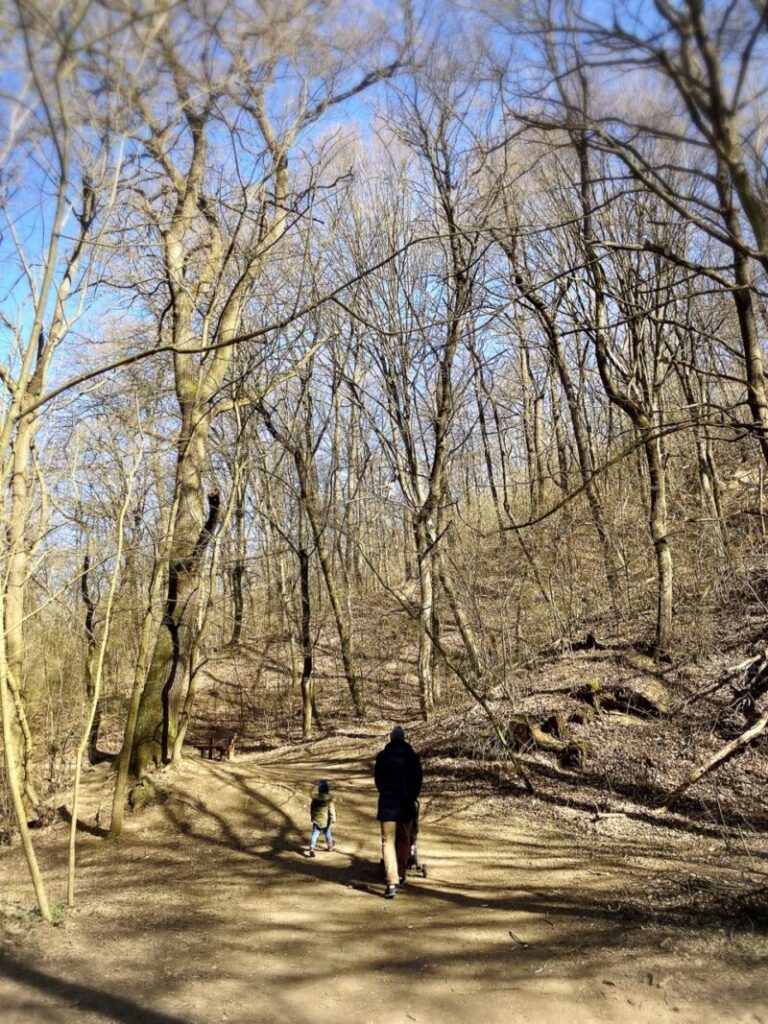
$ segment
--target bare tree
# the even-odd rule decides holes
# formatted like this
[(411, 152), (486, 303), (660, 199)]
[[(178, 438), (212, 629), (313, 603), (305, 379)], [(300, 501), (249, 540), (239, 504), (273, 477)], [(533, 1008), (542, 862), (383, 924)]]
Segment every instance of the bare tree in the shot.
[[(134, 774), (141, 777), (150, 763), (166, 761), (175, 725), (174, 682), (186, 672), (195, 627), (201, 559), (215, 528), (220, 497), (210, 494), (206, 513), (205, 485), (211, 423), (220, 410), (216, 401), (232, 365), (234, 344), (258, 298), (258, 280), (284, 234), (306, 211), (306, 189), (292, 191), (288, 160), (300, 134), (324, 114), (393, 72), (397, 61), (382, 64), (366, 53), (365, 41), (350, 39), (349, 56), (324, 42), (310, 6), (299, 3), (286, 12), (268, 7), (259, 15), (227, 5), (199, 16), (185, 7), (159, 12), (154, 24), (134, 26), (135, 46), (151, 53), (156, 71), (150, 80), (131, 79), (131, 97), (136, 113), (137, 161), (154, 183), (149, 190), (135, 191), (133, 237), (153, 240), (138, 252), (160, 271), (157, 284), (167, 299), (158, 324), (159, 337), (172, 345), (179, 422), (175, 484), (176, 497), (165, 609), (139, 708), (131, 760)], [(169, 119), (157, 113), (159, 107), (173, 111)], [(313, 84), (309, 91), (301, 85), (309, 78)]]
[[(3, 303), (2, 324), (10, 360), (0, 368), (0, 377), (8, 396), (0, 429), (0, 484), (5, 496), (3, 615), (4, 629), (0, 646), (0, 687), (4, 712), (4, 745), (14, 797), (20, 779), (32, 806), (39, 802), (30, 774), (31, 736), (24, 713), (26, 655), (24, 639), (25, 601), (30, 555), (36, 540), (32, 526), (31, 492), (35, 461), (35, 438), (42, 424), (41, 406), (54, 356), (85, 309), (90, 286), (104, 255), (99, 244), (108, 228), (121, 172), (120, 126), (112, 96), (102, 98), (91, 93), (82, 58), (98, 33), (107, 49), (112, 39), (95, 6), (85, 1), (59, 31), (44, 8), (26, 1), (10, 8), (10, 58), (20, 83), (0, 140), (6, 172), (2, 204), (2, 256), (17, 268)], [(33, 860), (21, 803), (16, 800), (18, 820), (43, 915), (49, 917), (45, 895)], [(46, 197), (32, 226), (23, 226), (18, 214), (34, 195)]]

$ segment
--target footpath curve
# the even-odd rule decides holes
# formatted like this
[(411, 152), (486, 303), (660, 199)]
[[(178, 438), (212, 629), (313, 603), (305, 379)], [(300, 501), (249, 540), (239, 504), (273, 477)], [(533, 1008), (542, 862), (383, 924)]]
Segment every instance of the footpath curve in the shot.
[[(618, 848), (601, 855), (550, 825), (535, 828), (469, 798), (447, 797), (427, 775), (422, 810), (421, 858), (430, 868), (427, 879), (414, 879), (393, 902), (382, 900), (370, 765), (378, 742), (368, 737), (332, 739), (292, 750), (241, 756), (229, 764), (190, 759), (180, 771), (167, 772), (159, 804), (130, 819), (117, 848), (89, 834), (79, 838), (78, 909), (54, 929), (20, 923), (19, 908), (32, 902), (16, 850), (0, 854), (4, 935), (0, 967), (0, 1018), (4, 1024), (134, 1024), (306, 1024), (324, 1019), (339, 1024), (549, 1024), (562, 1019), (579, 1024), (594, 1022), (768, 1024), (765, 938), (660, 926), (641, 915), (628, 922), (615, 913), (616, 893), (659, 870), (658, 852)], [(337, 802), (336, 850), (306, 859), (309, 790), (319, 776), (330, 780)], [(66, 833), (57, 827), (41, 846), (42, 865), (54, 888), (64, 890)], [(86, 806), (105, 800), (109, 779), (101, 770), (88, 779)]]

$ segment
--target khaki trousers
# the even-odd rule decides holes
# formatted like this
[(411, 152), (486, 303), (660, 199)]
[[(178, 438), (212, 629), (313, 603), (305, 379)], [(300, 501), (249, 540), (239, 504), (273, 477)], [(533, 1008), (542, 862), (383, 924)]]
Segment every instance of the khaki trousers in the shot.
[(380, 821), (382, 853), (387, 885), (394, 885), (398, 883), (400, 878), (405, 876), (410, 851), (412, 822), (401, 823), (390, 821)]

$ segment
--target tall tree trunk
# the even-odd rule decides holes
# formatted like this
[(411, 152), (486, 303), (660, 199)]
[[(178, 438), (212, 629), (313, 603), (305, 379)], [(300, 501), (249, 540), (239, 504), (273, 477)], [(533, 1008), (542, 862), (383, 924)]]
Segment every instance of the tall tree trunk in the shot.
[(531, 363), (530, 350), (527, 343), (521, 339), (520, 344), (520, 367), (523, 414), (523, 430), (527, 459), (527, 473), (531, 511), (534, 515), (542, 505), (545, 472), (544, 467), (545, 462), (542, 450), (542, 408), (544, 395), (536, 380)]
[[(2, 733), (8, 785), (25, 857), (41, 915), (45, 921), (50, 922), (52, 918), (46, 890), (38, 864), (28, 827), (21, 786), (16, 737), (13, 727), (15, 716), (9, 697), (5, 637), (0, 634), (0, 715), (2, 719)], [(0, 575), (0, 603), (4, 597), (4, 581)]]
[(644, 446), (648, 467), (650, 483), (650, 508), (649, 519), (654, 548), (658, 581), (657, 590), (657, 604), (656, 631), (653, 646), (653, 656), (657, 659), (667, 654), (673, 615), (673, 566), (668, 537), (667, 503), (666, 492), (666, 474), (661, 438), (651, 436), (646, 432)]
[(345, 510), (346, 540), (344, 553), (347, 577), (358, 589), (363, 583), (360, 549), (361, 536), (360, 525), (361, 509), (360, 511), (362, 464), (360, 449), (361, 431), (360, 414), (355, 403), (350, 403), (350, 417), (347, 435), (347, 463), (348, 467), (347, 498)]
[(302, 653), (302, 670), (300, 683), (302, 702), (302, 738), (307, 739), (311, 738), (313, 732), (314, 712), (313, 648), (311, 636), (311, 615), (310, 560), (305, 541), (305, 511), (300, 507), (299, 514), (299, 545), (298, 550), (300, 593), (300, 633)]
[[(103, 631), (97, 655), (94, 659), (90, 676), (90, 697), (86, 721), (76, 750), (68, 850), (68, 871), (67, 906), (72, 909), (75, 904), (75, 880), (76, 842), (79, 806), (79, 794), (83, 756), (90, 747), (99, 706), (105, 656), (110, 637), (115, 596), (121, 572), (125, 519), (130, 505), (134, 479), (140, 462), (140, 455), (135, 461), (129, 475), (126, 495), (119, 514), (117, 526), (117, 542), (114, 567), (112, 573), (104, 613)], [(93, 636), (93, 607), (89, 594), (86, 601), (87, 615), (90, 614), (89, 634)], [(89, 566), (88, 555), (84, 558), (83, 577), (86, 583), (83, 593), (85, 600), (87, 593), (87, 574)]]
[[(86, 698), (90, 706), (93, 702), (96, 689), (95, 675), (96, 655), (96, 639), (94, 631), (95, 605), (91, 597), (89, 584), (90, 562), (90, 556), (87, 552), (83, 559), (83, 564), (81, 574), (81, 593), (85, 609), (84, 628), (86, 643), (86, 654), (84, 670)], [(97, 700), (94, 707), (86, 749), (89, 763), (93, 766), (96, 762), (98, 754), (97, 748), (101, 717), (101, 706)]]
[[(733, 267), (736, 286), (731, 292), (736, 309), (742, 343), (746, 373), (748, 406), (752, 415), (753, 425), (764, 459), (768, 464), (768, 389), (766, 382), (763, 351), (755, 317), (752, 277), (747, 259), (739, 244), (733, 247)], [(743, 243), (738, 217), (721, 185), (720, 191), (721, 199), (726, 205), (726, 222), (730, 233), (738, 243)]]
[[(568, 410), (576, 451), (580, 476), (600, 547), (606, 578), (612, 602), (615, 608), (619, 608), (619, 573), (617, 553), (609, 535), (602, 501), (595, 478), (597, 462), (588, 425), (588, 418), (584, 415), (580, 394), (569, 369), (557, 323), (552, 311), (534, 289), (524, 287), (523, 280), (516, 271), (515, 278), (528, 303), (533, 307), (544, 330), (550, 360), (556, 371)], [(515, 249), (500, 238), (499, 243), (515, 271)], [(561, 473), (567, 477), (567, 466), (561, 442), (558, 437), (558, 449), (561, 465)], [(556, 400), (553, 386), (553, 407)]]
[(126, 721), (123, 741), (117, 761), (117, 773), (112, 805), (109, 836), (115, 839), (121, 834), (138, 718), (141, 700), (154, 648), (160, 627), (156, 620), (156, 608), (163, 592), (164, 572), (167, 555), (167, 539), (164, 553), (155, 565), (147, 599), (134, 669), (133, 681)]
[(245, 573), (245, 511), (246, 481), (244, 475), (238, 483), (235, 497), (234, 518), (234, 555), (230, 575), (233, 606), (233, 619), (230, 643), (233, 647), (239, 645), (241, 641), (244, 617), (244, 607), (243, 584)]
[(330, 601), (339, 640), (342, 662), (346, 679), (357, 715), (362, 718), (365, 713), (365, 706), (359, 680), (356, 675), (353, 656), (351, 632), (346, 621), (338, 584), (324, 538), (324, 525), (321, 520), (316, 492), (313, 484), (309, 479), (312, 470), (306, 466), (302, 457), (302, 467), (297, 466), (300, 476), (304, 505), (312, 533), (316, 552), (319, 559), (327, 593)]
[[(705, 417), (700, 413), (705, 386), (698, 377), (698, 371), (691, 369), (683, 363), (678, 366), (678, 374), (685, 399), (690, 409), (694, 426), (693, 430), (697, 467), (702, 507), (712, 520), (714, 534), (724, 555), (729, 556), (728, 536), (722, 511), (719, 476), (712, 446), (710, 429)], [(695, 362), (695, 351), (692, 356)]]
[(557, 384), (550, 371), (549, 384), (550, 405), (551, 409), (553, 429), (556, 447), (556, 471), (552, 474), (557, 481), (562, 495), (567, 495), (569, 486), (569, 462), (565, 431), (563, 425), (560, 394)]
[[(183, 755), (183, 746), (192, 716), (198, 685), (205, 659), (201, 649), (210, 626), (211, 616), (216, 604), (216, 585), (219, 574), (219, 560), (222, 544), (222, 534), (226, 532), (242, 495), (241, 484), (244, 476), (240, 462), (240, 445), (242, 437), (242, 432), (238, 436), (234, 457), (232, 485), (222, 519), (218, 530), (209, 529), (209, 540), (213, 541), (208, 571), (200, 574), (200, 599), (198, 603), (198, 616), (189, 655), (189, 679), (172, 746), (171, 762), (178, 765)], [(212, 508), (208, 520), (215, 512)]]
[(556, 367), (568, 410), (576, 449), (580, 475), (591, 516), (598, 539), (609, 590), (614, 607), (619, 608), (619, 575), (617, 555), (607, 529), (603, 504), (595, 478), (596, 464), (577, 390), (572, 380), (554, 323), (552, 321), (549, 336), (550, 354)]
[(414, 526), (414, 532), (419, 584), (419, 604), (418, 623), (419, 627), (418, 650), (418, 674), (420, 705), (421, 714), (425, 721), (430, 719), (434, 711), (433, 682), (433, 643), (432, 634), (434, 602), (432, 557), (429, 524), (418, 518)]
[[(21, 708), (25, 719), (28, 700), (26, 673), (26, 653), (24, 627), (25, 617), (25, 591), (29, 569), (30, 544), (28, 536), (30, 511), (29, 478), (32, 449), (39, 424), (38, 416), (21, 414), (19, 419), (12, 449), (11, 501), (7, 532), (9, 549), (4, 610), (7, 672), (12, 682), (16, 705)], [(13, 734), (18, 754), (17, 763), (22, 791), (30, 809), (35, 813), (41, 802), (33, 781), (31, 732), (12, 716), (9, 726)], [(22, 403), (22, 409), (38, 397), (38, 389), (35, 385), (27, 400)]]
[[(333, 561), (324, 537), (327, 524), (322, 515), (317, 485), (317, 477), (313, 458), (312, 417), (310, 397), (304, 425), (303, 447), (281, 426), (263, 403), (258, 403), (259, 412), (268, 431), (283, 447), (293, 460), (299, 485), (300, 502), (310, 526), (317, 556), (320, 562), (325, 588), (329, 598), (339, 641), (344, 672), (357, 716), (364, 717), (365, 708), (361, 688), (355, 672), (352, 645), (351, 626), (345, 618), (341, 594), (333, 568)], [(305, 383), (311, 380), (311, 362)]]
[(184, 677), (195, 630), (199, 579), (202, 558), (217, 524), (220, 500), (217, 492), (208, 496), (208, 517), (204, 521), (202, 484), (205, 462), (208, 421), (203, 411), (192, 405), (187, 411), (183, 425), (177, 469), (176, 487), (178, 498), (172, 544), (169, 558), (167, 591), (161, 628), (157, 638), (138, 712), (132, 760), (132, 772), (139, 779), (150, 764), (166, 763), (175, 731), (175, 716), (172, 709), (172, 689), (176, 680)]

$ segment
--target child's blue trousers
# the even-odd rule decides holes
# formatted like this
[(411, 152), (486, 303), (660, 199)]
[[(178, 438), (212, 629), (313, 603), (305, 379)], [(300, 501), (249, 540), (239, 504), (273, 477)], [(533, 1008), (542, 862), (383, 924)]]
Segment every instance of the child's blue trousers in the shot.
[(314, 850), (319, 836), (322, 832), (324, 834), (327, 846), (330, 847), (333, 845), (333, 837), (330, 823), (325, 829), (313, 822), (309, 843), (310, 850)]

